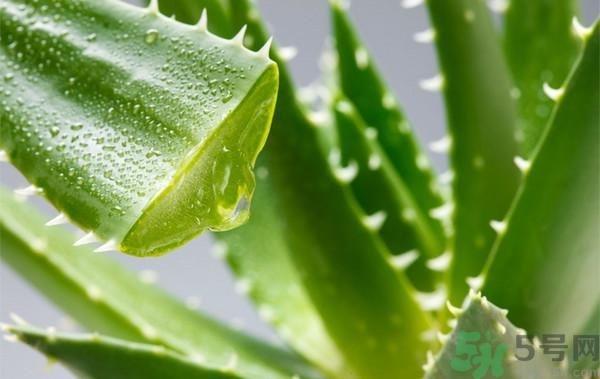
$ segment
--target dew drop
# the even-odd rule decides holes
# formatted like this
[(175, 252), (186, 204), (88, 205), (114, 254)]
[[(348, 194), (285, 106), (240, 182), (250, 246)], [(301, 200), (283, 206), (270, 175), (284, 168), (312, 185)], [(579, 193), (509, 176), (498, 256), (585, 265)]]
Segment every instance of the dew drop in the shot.
[(144, 41), (148, 44), (153, 44), (158, 40), (159, 34), (158, 30), (154, 29), (148, 29), (145, 34)]

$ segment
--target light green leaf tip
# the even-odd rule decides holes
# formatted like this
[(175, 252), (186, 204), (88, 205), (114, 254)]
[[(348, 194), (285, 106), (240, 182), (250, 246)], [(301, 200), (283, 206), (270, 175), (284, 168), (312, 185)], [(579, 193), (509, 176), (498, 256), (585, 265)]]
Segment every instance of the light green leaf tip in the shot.
[(524, 182), (505, 222), (505, 231), (499, 236), (483, 275), (485, 279), (483, 291), (494, 303), (511, 310), (512, 321), (535, 333), (561, 332), (573, 334), (580, 329), (594, 311), (600, 298), (600, 283), (598, 279), (598, 257), (600, 221), (600, 176), (599, 127), (600, 123), (599, 104), (600, 43), (598, 22), (593, 27), (584, 31), (584, 52), (562, 89), (549, 124), (524, 175)]
[(73, 247), (75, 236), (62, 229), (45, 227), (42, 215), (36, 209), (0, 188), (0, 258), (26, 280), (79, 323), (89, 330), (127, 340), (161, 345), (178, 352), (188, 357), (204, 357), (207, 367), (222, 367), (234, 356), (237, 362), (236, 370), (246, 377), (254, 379), (284, 379), (296, 374), (306, 378), (321, 378), (318, 374), (295, 354), (275, 347), (230, 328), (201, 313), (190, 309), (158, 288), (141, 280), (137, 276), (103, 255), (93, 254), (92, 250), (84, 246)]
[(181, 24), (159, 14), (154, 3), (147, 8), (137, 8), (116, 0), (62, 1), (43, 0), (25, 4), (11, 0), (0, 3), (1, 25), (3, 33), (0, 66), (4, 76), (0, 83), (1, 116), (0, 145), (10, 160), (34, 186), (26, 192), (42, 194), (71, 221), (108, 243), (99, 250), (113, 248), (139, 256), (161, 254), (180, 245), (206, 229), (227, 230), (245, 223), (254, 186), (252, 167), (267, 137), (277, 95), (278, 75), (277, 65), (268, 58), (268, 48), (255, 52), (245, 49), (240, 38), (222, 39), (206, 31), (206, 18), (194, 26)]
[[(439, 337), (445, 342), (441, 350), (436, 356), (430, 355), (429, 361), (424, 367), (426, 379), (444, 379), (448, 378), (457, 379), (488, 378), (519, 379), (542, 378), (567, 378), (566, 371), (553, 364), (548, 356), (543, 355), (541, 350), (528, 341), (526, 332), (513, 326), (506, 318), (506, 311), (496, 307), (480, 294), (476, 294), (472, 292), (467, 298), (465, 306), (461, 309), (449, 306), (451, 312), (457, 317), (456, 326), (450, 335)], [(520, 361), (514, 356), (524, 356), (524, 351), (516, 351), (517, 336), (524, 336), (521, 342), (535, 349), (533, 359), (526, 361)]]
[(156, 345), (142, 344), (101, 336), (97, 334), (74, 334), (58, 333), (51, 328), (45, 331), (26, 325), (12, 326), (3, 324), (3, 329), (7, 335), (8, 339), (15, 339), (28, 345), (46, 355), (50, 361), (58, 360), (79, 377), (94, 379), (162, 379), (166, 378), (175, 379), (242, 379), (233, 373), (236, 367), (224, 366), (221, 370), (211, 369), (202, 366), (202, 362), (194, 361), (164, 347)]

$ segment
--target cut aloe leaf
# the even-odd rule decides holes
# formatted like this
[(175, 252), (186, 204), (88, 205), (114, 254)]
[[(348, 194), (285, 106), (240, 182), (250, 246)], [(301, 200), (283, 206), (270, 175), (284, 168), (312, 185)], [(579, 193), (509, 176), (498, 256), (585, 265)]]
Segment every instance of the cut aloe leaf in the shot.
[(599, 131), (600, 119), (598, 108), (600, 98), (598, 85), (599, 75), (600, 38), (597, 24), (585, 34), (585, 50), (579, 62), (562, 89), (549, 125), (527, 171), (520, 192), (504, 225), (504, 232), (500, 234), (483, 276), (485, 280), (483, 291), (494, 303), (511, 310), (511, 320), (534, 333), (552, 333), (557, 331), (570, 335), (579, 331), (596, 309), (600, 296), (598, 281), (598, 231), (600, 227), (600, 200), (598, 196), (600, 189)]
[(135, 343), (102, 336), (95, 334), (88, 335), (56, 333), (53, 329), (45, 331), (29, 326), (7, 326), (3, 327), (9, 338), (13, 337), (46, 355), (49, 360), (58, 360), (79, 377), (94, 379), (162, 379), (166, 378), (177, 379), (242, 379), (235, 374), (235, 366), (230, 367), (224, 366), (221, 370), (209, 369), (202, 366), (202, 362), (196, 362), (161, 346)]
[[(331, 1), (332, 20), (337, 56), (337, 71), (339, 75), (339, 84), (344, 95), (353, 103), (361, 117), (369, 128), (374, 140), (380, 147), (381, 153), (394, 170), (395, 174), (405, 187), (401, 203), (405, 213), (405, 224), (409, 224), (413, 230), (413, 236), (407, 235), (404, 244), (403, 251), (418, 248), (424, 256), (432, 258), (441, 254), (447, 246), (441, 222), (430, 215), (430, 210), (441, 207), (443, 202), (434, 183), (432, 171), (427, 157), (417, 145), (408, 121), (396, 101), (391, 91), (385, 86), (371, 57), (359, 39), (340, 1)], [(373, 194), (357, 193), (357, 199), (364, 207), (369, 207)]]
[[(456, 303), (460, 303), (467, 292), (466, 278), (477, 276), (484, 265), (495, 237), (495, 232), (490, 226), (490, 220), (501, 220), (506, 214), (520, 181), (519, 173), (513, 161), (519, 150), (515, 138), (516, 114), (510, 92), (511, 86), (509, 77), (486, 4), (480, 0), (428, 0), (427, 4), (435, 36), (441, 72), (435, 82), (444, 93), (451, 142), (450, 163), (453, 175), (452, 188), (454, 202), (453, 223), (454, 228), (453, 245), (453, 258), (449, 268), (448, 287), (449, 298)], [(428, 89), (431, 83), (425, 83)]]
[(206, 229), (227, 230), (245, 223), (254, 186), (252, 166), (267, 137), (277, 92), (277, 67), (263, 51), (255, 53), (243, 47), (239, 38), (225, 40), (208, 33), (203, 22), (194, 27), (178, 23), (158, 14), (153, 5), (143, 10), (114, 0), (62, 1), (43, 0), (24, 4), (13, 0), (0, 4), (3, 35), (0, 56), (0, 68), (5, 74), (0, 86), (2, 96), (0, 143), (10, 160), (41, 193), (73, 222), (127, 253), (142, 256), (160, 254), (180, 245)]
[[(339, 143), (340, 158), (332, 157), (341, 160), (338, 164), (345, 166), (357, 165), (358, 174), (351, 184), (353, 192), (359, 201), (362, 208), (369, 216), (367, 220), (372, 228), (379, 233), (391, 251), (397, 253), (406, 253), (418, 247), (420, 251), (429, 251), (425, 245), (429, 236), (418, 233), (427, 229), (425, 225), (429, 220), (417, 219), (422, 214), (413, 214), (414, 218), (407, 221), (407, 209), (414, 209), (419, 206), (414, 203), (414, 199), (402, 178), (398, 176), (396, 170), (381, 149), (377, 141), (368, 134), (374, 130), (369, 129), (351, 103), (347, 100), (340, 98), (333, 104)], [(417, 260), (407, 268), (407, 275), (411, 281), (420, 291), (431, 291), (435, 289), (435, 273), (426, 267), (426, 255), (421, 254)]]
[[(567, 378), (566, 371), (553, 364), (548, 357), (543, 355), (541, 350), (528, 341), (525, 331), (518, 329), (506, 319), (506, 311), (498, 308), (479, 295), (471, 294), (468, 298), (467, 302), (463, 309), (451, 309), (457, 317), (457, 325), (449, 336), (441, 336), (445, 343), (442, 349), (434, 359), (433, 355), (425, 368), (425, 379), (447, 379), (497, 378), (510, 379), (550, 378), (552, 377)], [(534, 355), (531, 360), (520, 360), (516, 357), (524, 357), (524, 352), (516, 349), (517, 345), (517, 338), (525, 345), (534, 350)]]
[(258, 379), (282, 379), (297, 374), (304, 378), (320, 378), (318, 374), (295, 355), (230, 329), (206, 316), (191, 310), (154, 286), (142, 282), (137, 277), (106, 257), (96, 254), (84, 246), (73, 247), (74, 236), (64, 230), (46, 227), (42, 217), (35, 209), (3, 190), (0, 193), (0, 246), (2, 260), (83, 326), (90, 330), (128, 340), (162, 345), (189, 357), (203, 357), (208, 367), (223, 367), (234, 355), (238, 363), (236, 368), (244, 377)]
[(512, 96), (518, 99), (519, 123), (517, 131), (521, 134), (523, 156), (529, 157), (540, 139), (551, 115), (554, 104), (543, 92), (544, 83), (555, 89), (562, 85), (578, 55), (580, 43), (572, 29), (572, 20), (577, 15), (578, 2), (574, 0), (549, 1), (545, 0), (510, 0), (504, 19), (504, 51), (516, 86)]

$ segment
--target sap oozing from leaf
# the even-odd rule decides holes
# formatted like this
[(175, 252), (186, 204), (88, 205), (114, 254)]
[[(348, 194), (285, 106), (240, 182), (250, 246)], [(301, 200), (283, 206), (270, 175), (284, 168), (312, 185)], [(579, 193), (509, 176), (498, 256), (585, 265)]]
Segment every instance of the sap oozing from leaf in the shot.
[[(247, 208), (254, 186), (251, 169), (268, 131), (277, 89), (277, 70), (273, 62), (236, 44), (139, 8), (134, 8), (119, 2), (45, 1), (22, 4), (10, 1), (0, 3), (1, 24), (3, 35), (0, 51), (0, 69), (5, 79), (0, 81), (1, 122), (0, 144), (12, 162), (32, 184), (44, 189), (45, 196), (74, 222), (105, 240), (115, 240), (121, 250), (138, 255), (156, 254), (185, 241), (205, 229), (226, 230), (241, 224), (247, 217)], [(195, 208), (183, 207), (183, 199), (190, 199)], [(180, 187), (188, 192), (171, 194), (166, 192)], [(165, 200), (169, 202), (162, 207), (152, 202)], [(163, 223), (177, 223), (164, 228)]]

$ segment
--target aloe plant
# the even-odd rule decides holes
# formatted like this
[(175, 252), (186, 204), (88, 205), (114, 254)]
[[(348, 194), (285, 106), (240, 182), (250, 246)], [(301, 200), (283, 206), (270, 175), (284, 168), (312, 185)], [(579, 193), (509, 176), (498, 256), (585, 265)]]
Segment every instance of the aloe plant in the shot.
[[(549, 333), (598, 335), (600, 294), (597, 280), (600, 218), (599, 91), (600, 32), (597, 22), (588, 28), (577, 22), (575, 1), (510, 0), (501, 34), (483, 0), (427, 0), (432, 27), (416, 39), (436, 43), (441, 74), (421, 84), (426, 89), (444, 92), (449, 134), (434, 147), (449, 152), (452, 182), (450, 196), (430, 165), (406, 115), (388, 87), (350, 19), (345, 2), (330, 0), (334, 64), (326, 74), (325, 122), (312, 114), (286, 68), (287, 51), (274, 47), (256, 6), (249, 0), (173, 0), (138, 8), (114, 0), (8, 1), (1, 2), (1, 154), (31, 182), (31, 188), (0, 192), (1, 259), (86, 328), (89, 335), (39, 329), (17, 317), (2, 326), (9, 340), (21, 341), (69, 367), (77, 376), (97, 378), (322, 378), (339, 379), (504, 377), (517, 379), (575, 376), (598, 368), (598, 360), (570, 358), (557, 365), (536, 342)], [(107, 258), (90, 252), (114, 249), (140, 257), (167, 253), (207, 229), (214, 230), (220, 252), (238, 279), (238, 289), (249, 297), (286, 344), (281, 348), (242, 333), (185, 306)], [(36, 194), (47, 198), (60, 214), (49, 222), (23, 199)], [(52, 225), (70, 221), (88, 232), (82, 239)], [(522, 363), (516, 351), (525, 344), (535, 353), (531, 360)], [(494, 362), (482, 362), (485, 348)], [(80, 246), (100, 242), (100, 248)], [(483, 335), (483, 345), (472, 344)]]

